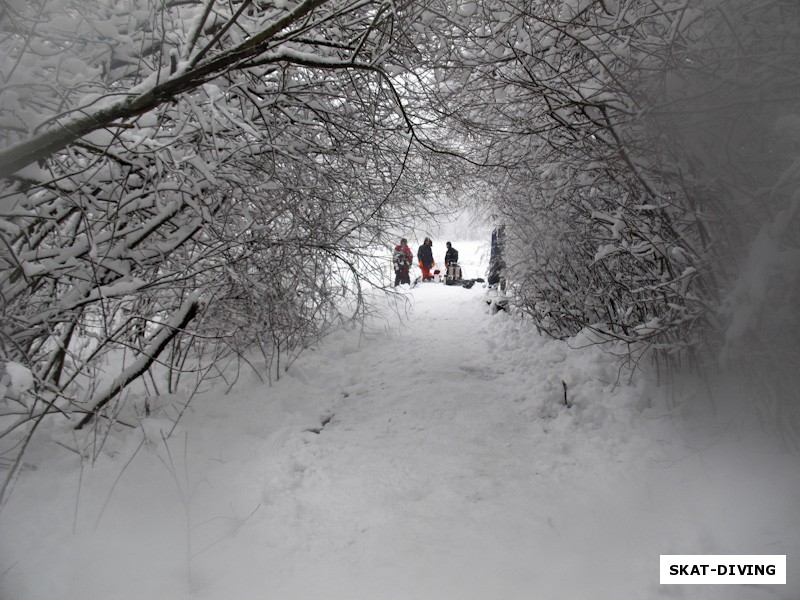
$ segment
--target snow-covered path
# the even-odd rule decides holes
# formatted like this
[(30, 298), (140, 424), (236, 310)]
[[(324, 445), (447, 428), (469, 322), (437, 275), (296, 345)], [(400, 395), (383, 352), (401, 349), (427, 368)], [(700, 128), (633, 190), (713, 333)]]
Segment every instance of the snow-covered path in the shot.
[[(401, 331), (363, 342), (359, 351), (344, 356), (345, 365), (304, 364), (301, 377), (315, 387), (328, 390), (329, 398), (318, 409), (318, 419), (307, 418), (306, 428), (324, 426), (319, 433), (305, 431), (299, 425), (267, 462), (263, 482), (266, 501), (264, 528), (250, 533), (276, 542), (274, 557), (238, 560), (209, 578), (220, 557), (212, 557), (201, 569), (222, 595), (233, 586), (243, 585), (242, 591), (273, 588), (276, 598), (528, 598), (536, 589), (544, 597), (557, 597), (566, 580), (579, 597), (594, 589), (606, 563), (609, 546), (621, 541), (632, 546), (626, 560), (638, 559), (637, 534), (624, 529), (626, 515), (614, 504), (613, 477), (624, 477), (611, 466), (602, 465), (602, 478), (592, 475), (592, 462), (608, 460), (598, 437), (600, 457), (594, 456), (596, 448), (567, 438), (558, 419), (563, 390), (552, 366), (565, 360), (564, 352), (513, 351), (514, 339), (500, 341), (477, 288), (470, 291), (431, 284), (415, 289), (413, 318)], [(623, 579), (610, 588), (616, 595), (628, 586)]]
[[(404, 324), (388, 312), (365, 333), (339, 332), (302, 358), (272, 387), (246, 382), (227, 397), (209, 393), (199, 397), (166, 447), (159, 433), (172, 424), (154, 417), (144, 425), (148, 440), (137, 453), (142, 435), (109, 444), (93, 468), (83, 471), (78, 498), (75, 459), (65, 455), (45, 472), (24, 479), (0, 520), (0, 596), (5, 600), (42, 599), (76, 600), (134, 598), (249, 600), (528, 600), (688, 598), (749, 600), (798, 598), (798, 571), (791, 569), (788, 586), (659, 586), (659, 554), (789, 554), (795, 565), (800, 548), (800, 486), (796, 457), (750, 450), (738, 456), (722, 443), (691, 449), (651, 400), (648, 386), (620, 381), (615, 363), (595, 347), (574, 347), (538, 336), (525, 322), (486, 310), (482, 290), (423, 283), (407, 293), (412, 307)], [(563, 406), (565, 383), (570, 407)]]

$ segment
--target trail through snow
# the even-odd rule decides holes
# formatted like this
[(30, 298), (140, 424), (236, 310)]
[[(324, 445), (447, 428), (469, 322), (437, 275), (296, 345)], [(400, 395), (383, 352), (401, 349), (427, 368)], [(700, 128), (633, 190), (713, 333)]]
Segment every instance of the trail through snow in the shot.
[[(339, 332), (299, 359), (272, 388), (252, 381), (228, 395), (206, 394), (198, 398), (166, 446), (159, 433), (172, 425), (165, 419), (150, 419), (141, 433), (107, 446), (92, 469), (78, 470), (75, 458), (62, 455), (24, 477), (0, 521), (0, 595), (4, 600), (43, 599), (77, 600), (126, 598), (203, 599), (458, 600), (691, 598), (749, 600), (798, 598), (800, 480), (796, 458), (756, 445), (710, 443), (700, 449), (681, 437), (645, 382), (627, 383), (611, 358), (578, 338), (567, 344), (538, 336), (528, 323), (503, 313), (490, 314), (479, 285), (469, 290), (430, 283), (405, 292), (412, 305), (403, 324), (388, 312), (365, 332)], [(787, 586), (659, 586), (659, 554), (723, 554), (790, 554)], [(460, 248), (468, 277), (481, 274), (482, 247), (465, 243)]]

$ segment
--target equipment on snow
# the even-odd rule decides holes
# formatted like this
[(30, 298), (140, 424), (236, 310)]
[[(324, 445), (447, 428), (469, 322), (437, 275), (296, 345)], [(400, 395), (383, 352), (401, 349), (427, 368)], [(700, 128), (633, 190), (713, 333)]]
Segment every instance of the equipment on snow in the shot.
[(452, 262), (448, 265), (445, 280), (445, 285), (459, 285), (462, 278), (461, 268), (457, 262)]

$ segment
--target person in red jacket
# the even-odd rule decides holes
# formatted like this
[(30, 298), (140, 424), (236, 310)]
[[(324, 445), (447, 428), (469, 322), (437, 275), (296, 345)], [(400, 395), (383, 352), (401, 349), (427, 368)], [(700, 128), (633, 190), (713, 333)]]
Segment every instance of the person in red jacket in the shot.
[(413, 254), (404, 237), (397, 246), (395, 246), (393, 254), (393, 264), (395, 272), (395, 287), (403, 283), (410, 284), (410, 267), (413, 261)]

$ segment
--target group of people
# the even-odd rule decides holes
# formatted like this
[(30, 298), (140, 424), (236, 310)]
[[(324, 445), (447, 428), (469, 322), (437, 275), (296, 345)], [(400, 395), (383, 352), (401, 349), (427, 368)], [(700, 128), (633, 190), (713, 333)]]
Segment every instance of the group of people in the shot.
[[(506, 266), (504, 258), (505, 234), (505, 225), (501, 224), (492, 232), (488, 278), (488, 286), (505, 291), (505, 270)], [(406, 238), (402, 238), (393, 253), (393, 263), (395, 274), (395, 287), (403, 283), (410, 284), (410, 269), (413, 263), (413, 255)], [(436, 265), (433, 255), (432, 240), (427, 236), (417, 251), (417, 260), (422, 273), (422, 281), (433, 281), (436, 273), (432, 270)], [(447, 248), (444, 259), (446, 271), (446, 283), (452, 283), (461, 279), (461, 273), (458, 264), (458, 251), (452, 246), (451, 242), (446, 242)], [(483, 279), (477, 279), (472, 281), (483, 281)]]
[[(394, 248), (393, 257), (393, 263), (395, 274), (395, 287), (403, 283), (410, 284), (410, 269), (413, 263), (413, 255), (406, 238), (402, 238), (399, 244)], [(436, 264), (433, 255), (432, 240), (427, 236), (417, 251), (417, 260), (422, 273), (422, 281), (432, 281), (435, 277), (433, 270)], [(446, 243), (447, 250), (444, 259), (445, 267), (448, 268), (458, 262), (458, 251), (452, 247), (451, 241)]]

